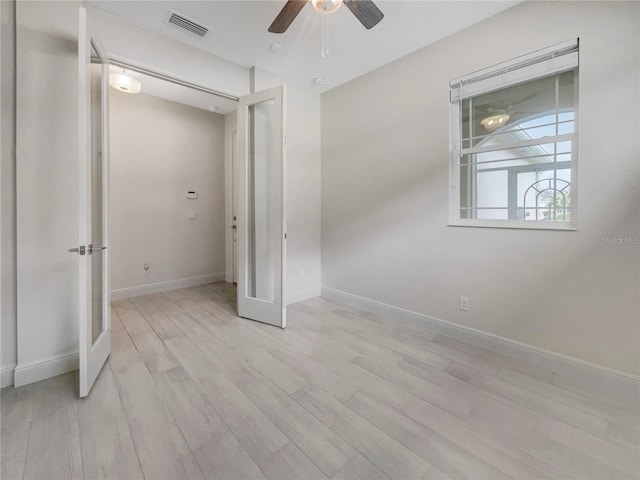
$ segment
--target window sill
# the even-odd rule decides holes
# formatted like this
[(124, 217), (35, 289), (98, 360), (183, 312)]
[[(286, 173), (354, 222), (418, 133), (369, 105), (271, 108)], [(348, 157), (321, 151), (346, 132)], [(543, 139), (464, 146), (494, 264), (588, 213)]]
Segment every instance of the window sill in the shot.
[(571, 231), (577, 231), (577, 226), (569, 222), (552, 222), (540, 221), (536, 222), (528, 221), (506, 220), (469, 220), (457, 219), (455, 220), (450, 220), (447, 226), (454, 227), (496, 228), (507, 229), (542, 230)]

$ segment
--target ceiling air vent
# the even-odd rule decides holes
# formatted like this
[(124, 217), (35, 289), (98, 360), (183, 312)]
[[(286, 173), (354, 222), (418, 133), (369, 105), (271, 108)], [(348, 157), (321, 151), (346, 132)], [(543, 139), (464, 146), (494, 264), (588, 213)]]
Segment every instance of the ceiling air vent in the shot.
[(200, 37), (204, 37), (208, 32), (209, 28), (203, 25), (197, 23), (193, 20), (172, 10), (170, 10), (165, 20), (166, 23), (173, 25), (183, 30), (187, 31)]

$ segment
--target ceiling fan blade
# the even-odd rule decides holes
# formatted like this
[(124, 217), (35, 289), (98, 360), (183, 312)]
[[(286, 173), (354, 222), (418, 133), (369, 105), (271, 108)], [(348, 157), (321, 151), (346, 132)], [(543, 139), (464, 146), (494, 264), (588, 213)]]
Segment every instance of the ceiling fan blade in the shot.
[(304, 0), (289, 0), (282, 9), (268, 29), (269, 32), (274, 33), (284, 33), (288, 28), (300, 12), (307, 2)]
[(510, 110), (514, 107), (531, 99), (539, 95), (539, 92), (535, 92), (533, 93), (528, 95), (509, 105), (508, 109)]
[(343, 2), (351, 11), (366, 29), (371, 29), (383, 19), (384, 15), (371, 0), (344, 0)]

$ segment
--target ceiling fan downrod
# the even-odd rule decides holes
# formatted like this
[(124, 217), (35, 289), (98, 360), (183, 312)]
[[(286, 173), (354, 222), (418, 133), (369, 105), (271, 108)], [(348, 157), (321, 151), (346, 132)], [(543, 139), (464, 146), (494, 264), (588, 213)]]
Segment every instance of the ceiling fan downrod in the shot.
[(330, 55), (329, 46), (329, 37), (328, 20), (328, 16), (324, 15), (322, 21), (322, 47), (321, 54), (322, 58), (326, 58)]

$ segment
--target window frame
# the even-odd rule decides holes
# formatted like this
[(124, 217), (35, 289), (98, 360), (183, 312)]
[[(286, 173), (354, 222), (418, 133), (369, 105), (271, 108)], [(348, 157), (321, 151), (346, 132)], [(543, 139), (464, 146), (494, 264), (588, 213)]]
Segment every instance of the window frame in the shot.
[[(449, 148), (449, 213), (448, 226), (457, 227), (468, 227), (573, 231), (577, 230), (578, 220), (578, 164), (577, 159), (578, 153), (579, 111), (579, 62), (576, 58), (575, 64), (563, 69), (561, 60), (557, 70), (549, 72), (541, 68), (550, 57), (553, 62), (555, 53), (573, 48), (579, 56), (579, 39), (574, 39), (514, 59), (450, 81)], [(460, 158), (468, 148), (462, 149), (462, 104), (465, 99), (504, 89), (514, 85), (530, 82), (544, 77), (555, 76), (568, 70), (574, 70), (575, 95), (574, 118), (574, 133), (561, 135), (571, 140), (570, 170), (571, 168), (571, 190), (570, 221), (560, 221), (512, 219), (487, 219), (461, 218)], [(514, 72), (516, 76), (523, 70), (528, 77), (510, 84), (482, 89), (463, 96), (459, 88), (455, 93), (456, 86), (477, 79), (484, 81)], [(554, 142), (556, 137), (549, 137), (549, 143)], [(513, 206), (508, 205), (508, 210)]]

